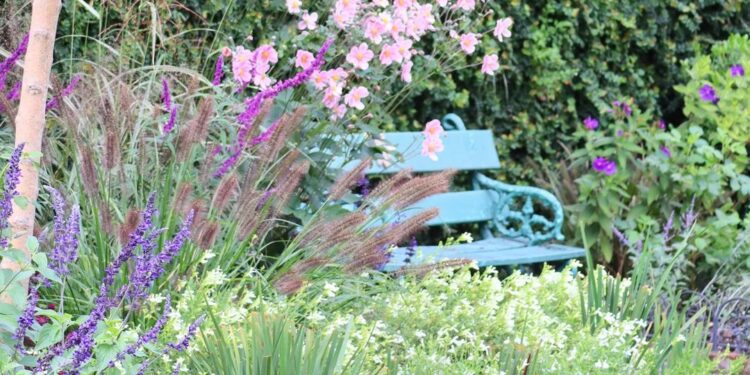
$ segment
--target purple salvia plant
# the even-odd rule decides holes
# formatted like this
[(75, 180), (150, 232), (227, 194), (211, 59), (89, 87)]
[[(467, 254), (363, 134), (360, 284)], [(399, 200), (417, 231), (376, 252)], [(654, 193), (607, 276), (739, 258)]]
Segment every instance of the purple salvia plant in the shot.
[(618, 228), (613, 225), (612, 228), (613, 233), (618, 240), (621, 244), (623, 246), (627, 248), (631, 247), (630, 246), (629, 242), (625, 236)]
[[(77, 86), (81, 79), (79, 75), (74, 75), (71, 80), (69, 84), (64, 88), (59, 97), (61, 99), (66, 97), (70, 95)], [(46, 106), (45, 111), (48, 111), (59, 107), (58, 97), (55, 97), (47, 102)]]
[(170, 112), (171, 112), (172, 108), (172, 101), (170, 89), (168, 82), (164, 77), (162, 80), (162, 98), (165, 111)]
[(21, 173), (20, 170), (20, 160), (24, 146), (24, 144), (19, 144), (11, 155), (4, 178), (4, 186), (2, 198), (0, 201), (0, 248), (6, 248), (8, 245), (8, 240), (4, 236), (3, 232), (8, 228), (8, 220), (13, 211), (12, 202), (13, 198), (17, 195), (17, 186), (19, 182)]
[(697, 218), (697, 216), (695, 212), (695, 197), (692, 198), (691, 204), (688, 210), (682, 217), (682, 226), (684, 230), (688, 230), (691, 226), (692, 227), (695, 222)]
[(35, 321), (36, 306), (39, 299), (39, 294), (37, 286), (35, 284), (35, 278), (32, 278), (28, 293), (27, 304), (24, 310), (17, 320), (18, 326), (13, 335), (13, 339), (16, 340), (16, 349), (23, 353), (24, 351), (23, 343), (26, 336), (26, 332), (32, 327)]
[(281, 117), (275, 121), (264, 131), (259, 135), (253, 138), (250, 143), (250, 147), (266, 142), (270, 140), (281, 121)]
[(155, 342), (166, 324), (171, 310), (171, 300), (170, 296), (167, 296), (163, 312), (161, 316), (150, 330), (139, 337), (136, 342), (130, 345), (123, 351), (117, 354), (116, 358), (109, 363), (110, 368), (114, 367), (116, 363), (123, 361), (126, 357), (135, 355), (138, 350), (146, 344)]
[(54, 270), (61, 278), (67, 276), (69, 273), (68, 265), (74, 263), (78, 256), (78, 236), (80, 232), (80, 212), (77, 206), (72, 207), (70, 215), (65, 221), (65, 202), (61, 194), (55, 188), (49, 187), (47, 189), (51, 194), (55, 215), (53, 229), (54, 233), (55, 245), (50, 255), (50, 268)]
[(219, 86), (221, 83), (223, 76), (224, 56), (220, 53), (216, 63), (215, 68), (212, 84), (214, 86)]
[(665, 244), (669, 243), (670, 240), (674, 237), (672, 233), (673, 226), (674, 220), (674, 211), (672, 211), (668, 219), (663, 228), (663, 239)]
[(165, 124), (163, 128), (163, 134), (167, 134), (170, 133), (173, 129), (176, 121), (177, 111), (177, 107), (175, 106), (174, 105), (170, 112), (170, 115), (168, 120)]
[(215, 178), (220, 178), (230, 170), (237, 162), (241, 153), (247, 145), (245, 140), (252, 124), (259, 113), (263, 102), (266, 100), (275, 98), (282, 92), (296, 87), (309, 80), (313, 73), (321, 68), (325, 62), (325, 54), (333, 43), (333, 39), (328, 39), (323, 44), (318, 52), (314, 61), (310, 66), (291, 78), (278, 83), (267, 89), (260, 92), (250, 99), (246, 100), (246, 108), (244, 112), (238, 116), (238, 121), (241, 125), (240, 130), (238, 132), (237, 143), (233, 148), (231, 156), (223, 162), (217, 171), (214, 175)]
[(14, 52), (10, 56), (0, 63), (0, 91), (4, 90), (7, 75), (14, 66), (21, 56), (25, 54), (28, 46), (29, 38), (28, 33), (23, 39)]
[(148, 199), (147, 205), (142, 214), (142, 219), (137, 228), (131, 233), (128, 243), (123, 248), (117, 258), (106, 268), (104, 277), (100, 286), (99, 294), (94, 303), (94, 307), (85, 321), (74, 331), (69, 335), (67, 340), (51, 347), (46, 357), (42, 358), (37, 365), (37, 372), (44, 370), (52, 359), (60, 355), (69, 349), (77, 346), (79, 348), (74, 353), (74, 360), (72, 374), (77, 373), (79, 368), (90, 358), (94, 342), (93, 337), (98, 323), (103, 319), (110, 308), (116, 305), (115, 301), (108, 296), (115, 278), (124, 264), (134, 256), (135, 249), (144, 242), (145, 235), (153, 227), (152, 220), (156, 213), (154, 202), (155, 198), (153, 194)]
[(167, 344), (167, 347), (172, 349), (178, 352), (182, 352), (186, 350), (189, 346), (190, 342), (196, 334), (198, 328), (205, 319), (205, 315), (202, 315), (192, 323), (189, 325), (188, 330), (184, 337), (180, 340), (176, 342)]

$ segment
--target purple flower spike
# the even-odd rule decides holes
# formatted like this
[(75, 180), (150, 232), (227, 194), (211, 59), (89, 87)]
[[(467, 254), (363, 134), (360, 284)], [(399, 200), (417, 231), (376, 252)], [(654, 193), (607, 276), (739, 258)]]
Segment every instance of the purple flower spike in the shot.
[(665, 130), (666, 128), (666, 123), (663, 119), (659, 119), (657, 123), (658, 128), (662, 130)]
[[(74, 90), (77, 86), (80, 81), (81, 77), (78, 75), (74, 75), (71, 79), (70, 83), (64, 88), (59, 97), (61, 99), (66, 97), (70, 95)], [(49, 111), (58, 107), (59, 107), (58, 97), (55, 97), (47, 102), (46, 106), (45, 111)]]
[(266, 130), (256, 137), (251, 140), (250, 145), (251, 147), (269, 141), (276, 129), (280, 123), (280, 119), (275, 120)]
[(219, 58), (217, 60), (215, 68), (213, 80), (212, 82), (213, 86), (219, 86), (221, 83), (223, 76), (224, 56), (221, 54), (219, 54)]
[(109, 363), (110, 368), (115, 366), (116, 362), (122, 362), (126, 357), (135, 355), (138, 350), (146, 344), (156, 342), (159, 335), (166, 324), (171, 310), (171, 297), (167, 296), (163, 312), (161, 316), (151, 329), (138, 338), (136, 342), (130, 345), (123, 351), (117, 354), (116, 358)]
[(742, 64), (735, 64), (730, 67), (730, 73), (732, 77), (741, 77), (745, 75), (745, 73), (744, 68)]
[(263, 101), (274, 98), (282, 92), (296, 87), (309, 80), (314, 72), (319, 70), (325, 62), (325, 55), (330, 47), (333, 43), (334, 39), (328, 39), (323, 44), (317, 54), (315, 59), (311, 65), (291, 78), (278, 83), (267, 89), (260, 92), (250, 99), (246, 100), (246, 108), (244, 112), (238, 116), (238, 121), (241, 125), (240, 129), (237, 136), (237, 143), (232, 150), (232, 155), (224, 161), (214, 175), (215, 178), (220, 178), (230, 170), (237, 162), (242, 152), (248, 145), (245, 140), (255, 117), (259, 114)]
[(35, 319), (36, 307), (39, 299), (39, 295), (37, 286), (33, 284), (34, 280), (32, 277), (32, 284), (29, 288), (29, 293), (26, 307), (23, 312), (18, 318), (18, 327), (12, 336), (17, 343), (15, 348), (25, 353), (23, 346), (24, 339), (26, 336), (26, 332), (33, 326)]
[(20, 180), (21, 175), (20, 168), (20, 160), (24, 146), (24, 144), (19, 144), (13, 152), (8, 162), (8, 166), (4, 178), (4, 186), (2, 198), (0, 201), (0, 248), (6, 248), (8, 245), (8, 240), (3, 236), (2, 232), (8, 228), (8, 220), (13, 211), (12, 200), (17, 194), (17, 186)]
[(585, 128), (589, 130), (594, 130), (598, 128), (599, 126), (599, 122), (596, 118), (588, 117), (587, 117), (583, 122)]
[(704, 102), (710, 102), (716, 104), (719, 100), (715, 90), (714, 89), (710, 84), (706, 84), (699, 89), (699, 94), (701, 98)]
[(168, 82), (164, 77), (162, 80), (162, 98), (164, 107), (166, 112), (171, 112), (172, 108), (172, 101), (170, 89)]
[(21, 57), (23, 55), (25, 55), (28, 46), (29, 38), (28, 33), (21, 42), (13, 53), (6, 59), (0, 63), (0, 90), (4, 90), (7, 75)]
[(615, 162), (603, 157), (596, 157), (592, 164), (592, 169), (598, 172), (606, 174), (608, 176), (610, 176), (617, 172), (617, 166)]
[(78, 256), (78, 237), (80, 230), (80, 213), (77, 206), (72, 207), (69, 218), (65, 221), (65, 202), (61, 194), (51, 186), (47, 188), (51, 195), (55, 213), (54, 224), (54, 235), (55, 245), (50, 255), (50, 266), (61, 278), (67, 276), (69, 273), (68, 265), (74, 263)]
[(177, 342), (167, 344), (168, 347), (178, 352), (182, 352), (186, 350), (189, 346), (190, 342), (196, 334), (198, 328), (205, 319), (205, 315), (202, 315), (192, 323), (190, 325), (186, 334), (182, 339)]
[(671, 158), (672, 154), (670, 150), (667, 146), (662, 146), (661, 145), (660, 150), (667, 158)]
[(166, 124), (164, 125), (163, 130), (163, 134), (167, 134), (171, 132), (173, 130), (176, 120), (177, 111), (177, 107), (173, 106), (168, 120)]

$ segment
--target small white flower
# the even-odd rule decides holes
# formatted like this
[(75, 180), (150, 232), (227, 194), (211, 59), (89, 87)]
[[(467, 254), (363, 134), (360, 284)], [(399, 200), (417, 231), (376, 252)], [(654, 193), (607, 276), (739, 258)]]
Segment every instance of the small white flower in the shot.
[(314, 311), (307, 316), (307, 319), (312, 322), (318, 322), (323, 320), (326, 318), (318, 311)]
[(335, 297), (337, 292), (339, 291), (339, 287), (333, 283), (325, 282), (324, 287), (323, 285), (324, 292), (324, 296), (327, 298), (331, 298)]
[(595, 368), (602, 369), (609, 369), (609, 365), (606, 361), (598, 360), (594, 365)]

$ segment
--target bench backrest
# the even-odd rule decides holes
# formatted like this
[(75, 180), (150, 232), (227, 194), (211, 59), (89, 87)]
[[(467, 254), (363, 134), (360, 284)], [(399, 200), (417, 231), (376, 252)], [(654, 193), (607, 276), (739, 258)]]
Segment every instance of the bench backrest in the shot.
[[(456, 114), (449, 114), (442, 119), (442, 124), (446, 130), (442, 139), (445, 147), (443, 152), (438, 154), (438, 160), (434, 161), (421, 154), (421, 146), (424, 136), (421, 132), (393, 132), (384, 134), (384, 141), (396, 148), (397, 153), (404, 158), (387, 168), (375, 165), (365, 173), (372, 175), (381, 174), (390, 174), (409, 168), (418, 173), (442, 171), (448, 169), (454, 169), (462, 171), (473, 171), (499, 169), (500, 164), (492, 132), (488, 130), (467, 130), (462, 120)], [(474, 190), (439, 194), (426, 198), (406, 210), (400, 215), (400, 219), (404, 219), (425, 209), (435, 207), (439, 209), (439, 215), (427, 225), (447, 225), (465, 223), (490, 221), (497, 215), (495, 211), (497, 198), (495, 193), (489, 190)]]

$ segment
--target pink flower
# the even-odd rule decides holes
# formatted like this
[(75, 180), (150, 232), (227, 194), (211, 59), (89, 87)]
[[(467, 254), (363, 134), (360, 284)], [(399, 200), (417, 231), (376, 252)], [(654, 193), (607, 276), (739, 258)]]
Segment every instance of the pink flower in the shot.
[(495, 28), (492, 34), (501, 42), (506, 38), (510, 38), (512, 34), (510, 30), (511, 26), (512, 26), (513, 22), (512, 18), (509, 17), (498, 20)]
[(318, 90), (325, 88), (326, 85), (328, 81), (328, 76), (326, 71), (317, 71), (312, 74), (311, 78), (314, 85)]
[(333, 113), (331, 117), (334, 120), (340, 119), (344, 117), (348, 108), (345, 105), (341, 104), (332, 109)]
[(269, 87), (273, 82), (273, 80), (266, 74), (268, 73), (262, 73), (256, 72), (256, 73), (253, 77), (253, 84), (258, 85), (261, 89), (265, 89)]
[(394, 44), (385, 44), (381, 52), (379, 57), (380, 61), (384, 66), (388, 66), (394, 62), (402, 62), (402, 57), (399, 52), (398, 46)]
[(286, 0), (286, 5), (287, 9), (290, 14), (299, 14), (301, 10), (301, 0)]
[(357, 86), (350, 91), (344, 98), (345, 103), (350, 107), (360, 110), (364, 109), (365, 107), (361, 100), (364, 98), (369, 96), (369, 92), (366, 87), (361, 86)]
[(225, 46), (224, 46), (221, 51), (221, 54), (226, 58), (228, 58), (232, 56), (232, 51), (229, 47)]
[(339, 94), (333, 88), (329, 88), (324, 92), (324, 96), (322, 101), (325, 106), (330, 109), (336, 108), (339, 104), (341, 98)]
[(423, 141), (422, 146), (422, 150), (421, 154), (424, 156), (428, 156), (431, 160), (436, 161), (438, 160), (437, 153), (444, 151), (444, 146), (440, 138), (436, 137), (427, 138)]
[(423, 131), (424, 136), (429, 139), (430, 138), (438, 138), (444, 131), (439, 120), (435, 119), (431, 121), (427, 122)]
[(491, 54), (493, 55), (488, 55), (483, 58), (483, 64), (482, 62), (481, 72), (488, 75), (494, 75), (499, 68), (498, 58), (497, 54)]
[(345, 83), (346, 78), (348, 77), (348, 73), (342, 68), (338, 68), (326, 71), (327, 79), (327, 83), (329, 87), (336, 89), (340, 92), (343, 87)]
[(255, 68), (253, 63), (255, 56), (253, 52), (245, 49), (239, 45), (233, 55), (232, 64), (232, 71), (235, 80), (242, 84), (246, 84), (252, 81)]
[(315, 58), (313, 54), (308, 51), (302, 50), (298, 50), (296, 56), (295, 67), (299, 67), (303, 69), (309, 68)]
[(408, 39), (401, 39), (396, 41), (396, 44), (398, 48), (399, 54), (405, 59), (410, 59), (411, 57), (411, 49), (413, 45), (412, 41)]
[(414, 0), (394, 0), (393, 3), (394, 8), (396, 8), (396, 10), (400, 10), (405, 11), (412, 5), (413, 1)]
[(379, 44), (382, 40), (382, 35), (385, 31), (385, 27), (379, 19), (372, 17), (365, 22), (365, 30), (364, 34), (367, 39), (376, 44)]
[(409, 83), (412, 81), (412, 76), (411, 72), (413, 65), (412, 61), (408, 60), (402, 64), (401, 74), (401, 78), (404, 82)]
[(271, 64), (276, 64), (279, 60), (279, 56), (275, 49), (272, 45), (268, 44), (263, 44), (255, 50), (255, 63), (258, 65), (263, 65), (267, 66)]
[(455, 7), (459, 8), (466, 11), (470, 11), (474, 9), (476, 4), (475, 0), (457, 0)]
[(460, 44), (463, 51), (467, 54), (471, 54), (475, 51), (475, 47), (478, 42), (475, 34), (471, 33), (467, 33), (460, 36)]
[(368, 69), (369, 63), (373, 58), (374, 54), (368, 47), (367, 43), (362, 43), (358, 46), (354, 46), (346, 56), (346, 61), (352, 64), (355, 68), (359, 69), (364, 70)]
[(316, 12), (310, 13), (305, 12), (302, 17), (302, 20), (298, 22), (298, 30), (315, 30), (317, 27), (318, 14)]
[(437, 0), (437, 4), (442, 7), (443, 7), (447, 6), (448, 0)]

